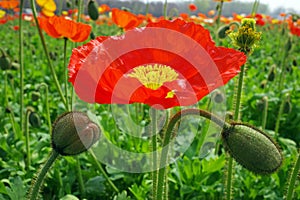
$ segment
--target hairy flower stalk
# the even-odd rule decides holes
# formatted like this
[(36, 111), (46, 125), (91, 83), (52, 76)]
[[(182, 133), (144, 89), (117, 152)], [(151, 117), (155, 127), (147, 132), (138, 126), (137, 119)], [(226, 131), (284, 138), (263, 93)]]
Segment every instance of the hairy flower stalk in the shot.
[[(240, 51), (244, 52), (246, 55), (250, 55), (253, 51), (259, 41), (261, 37), (261, 33), (257, 32), (255, 27), (255, 23), (256, 23), (254, 19), (250, 19), (246, 18), (241, 21), (241, 25), (238, 30), (237, 32), (233, 32), (229, 31), (229, 37), (231, 38), (233, 45), (237, 47)], [(235, 104), (234, 115), (233, 119), (237, 122), (240, 118), (240, 110), (242, 94), (242, 90), (243, 86), (245, 69), (245, 64), (241, 67), (241, 71), (239, 75), (238, 84), (236, 95)], [(225, 191), (226, 195), (226, 199), (229, 200), (231, 199), (232, 191), (232, 185), (233, 165), (233, 161), (232, 157), (229, 157), (227, 170), (226, 189)]]

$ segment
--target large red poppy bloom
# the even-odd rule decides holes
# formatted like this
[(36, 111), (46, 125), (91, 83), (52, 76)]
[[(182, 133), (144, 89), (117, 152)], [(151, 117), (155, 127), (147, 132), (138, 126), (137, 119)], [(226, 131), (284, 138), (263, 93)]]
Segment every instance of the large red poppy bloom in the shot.
[(72, 20), (67, 19), (63, 16), (55, 16), (47, 18), (45, 17), (40, 17), (39, 20), (39, 24), (42, 29), (49, 35), (52, 37), (57, 38), (67, 38), (75, 42), (82, 42), (86, 40), (89, 36), (91, 31), (91, 26), (86, 24), (80, 23), (78, 23)]
[(80, 47), (73, 49), (72, 55), (68, 66), (70, 79), (69, 80), (73, 85), (77, 94), (82, 100), (90, 103), (109, 104), (115, 103), (120, 104), (143, 103), (160, 109), (164, 109), (176, 106), (186, 106), (195, 104), (202, 98), (213, 90), (225, 84), (239, 72), (240, 66), (246, 62), (246, 56), (242, 53), (233, 49), (222, 47), (216, 47), (210, 36), (209, 31), (194, 23), (188, 23), (182, 20), (178, 19), (173, 21), (162, 20), (156, 23), (149, 23), (146, 28), (135, 29), (127, 32), (123, 36), (103, 37), (99, 37)]

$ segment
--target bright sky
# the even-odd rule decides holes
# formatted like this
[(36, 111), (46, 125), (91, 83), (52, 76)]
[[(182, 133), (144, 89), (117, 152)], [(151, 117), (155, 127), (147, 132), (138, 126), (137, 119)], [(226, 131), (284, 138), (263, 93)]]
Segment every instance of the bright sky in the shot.
[[(292, 8), (299, 13), (300, 11), (300, 0), (260, 0), (260, 3), (263, 3), (269, 5), (269, 8), (272, 10), (279, 7), (290, 8)], [(253, 2), (256, 0), (232, 0), (234, 1), (249, 2)], [(150, 1), (159, 1), (163, 2), (166, 0), (148, 0)], [(185, 1), (183, 0), (167, 0), (171, 2), (172, 1)], [(146, 2), (147, 0), (142, 0)], [(189, 1), (191, 0), (186, 0)]]
[[(293, 8), (295, 11), (300, 12), (300, 0), (260, 0), (260, 3), (263, 3), (269, 5), (270, 9), (272, 10), (279, 7), (289, 8)], [(254, 2), (254, 0), (239, 0), (242, 2)]]

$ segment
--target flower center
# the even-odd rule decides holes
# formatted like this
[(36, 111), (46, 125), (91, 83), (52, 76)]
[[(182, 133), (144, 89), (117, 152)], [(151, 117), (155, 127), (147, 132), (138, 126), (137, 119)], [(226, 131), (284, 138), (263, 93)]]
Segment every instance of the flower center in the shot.
[(175, 80), (178, 78), (178, 74), (170, 67), (165, 65), (157, 64), (152, 65), (148, 64), (150, 65), (134, 67), (133, 72), (132, 72), (128, 74), (129, 77), (136, 78), (147, 88), (154, 90), (156, 90), (162, 86), (165, 82), (170, 82)]

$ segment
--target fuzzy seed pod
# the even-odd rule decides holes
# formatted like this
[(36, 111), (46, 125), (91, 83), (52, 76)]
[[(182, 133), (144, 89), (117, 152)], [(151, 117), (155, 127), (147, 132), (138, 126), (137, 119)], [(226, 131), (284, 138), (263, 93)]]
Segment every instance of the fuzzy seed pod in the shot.
[(80, 112), (68, 112), (63, 114), (57, 118), (53, 125), (52, 136), (52, 146), (55, 151), (62, 155), (74, 155), (79, 154), (85, 151), (90, 148), (93, 144), (97, 142), (100, 136), (100, 129), (97, 124), (91, 121), (88, 116), (84, 113)]
[(255, 173), (260, 174), (269, 174), (274, 172), (281, 166), (283, 158), (280, 150), (273, 140), (261, 131), (251, 126), (237, 123), (232, 123), (230, 127), (223, 130), (222, 135), (222, 139), (225, 147), (234, 159), (240, 164), (247, 169)]
[(88, 4), (88, 14), (93, 21), (94, 19), (94, 21), (98, 19), (99, 15), (98, 9), (96, 4), (94, 0), (90, 0)]

